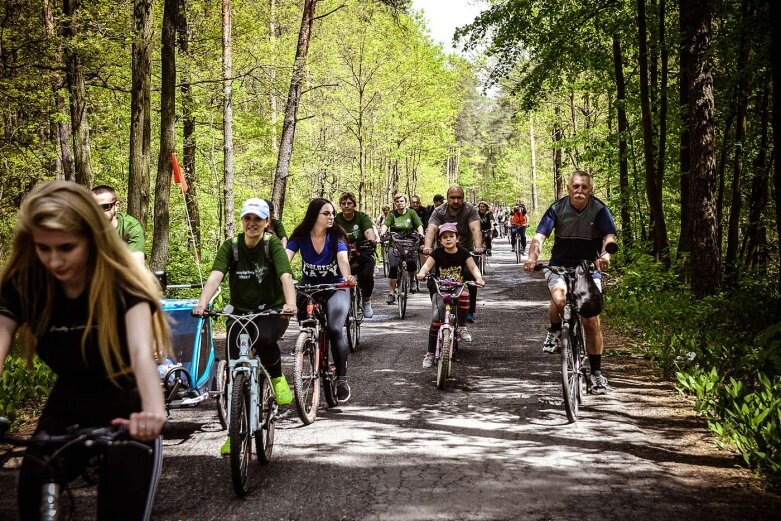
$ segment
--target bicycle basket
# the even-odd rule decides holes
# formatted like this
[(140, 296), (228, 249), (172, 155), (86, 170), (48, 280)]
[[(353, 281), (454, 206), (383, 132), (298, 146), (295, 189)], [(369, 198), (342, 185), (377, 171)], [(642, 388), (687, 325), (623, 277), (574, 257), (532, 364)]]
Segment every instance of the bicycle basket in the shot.
[(411, 260), (417, 260), (418, 241), (414, 239), (396, 239), (393, 244), (393, 254), (400, 259)]

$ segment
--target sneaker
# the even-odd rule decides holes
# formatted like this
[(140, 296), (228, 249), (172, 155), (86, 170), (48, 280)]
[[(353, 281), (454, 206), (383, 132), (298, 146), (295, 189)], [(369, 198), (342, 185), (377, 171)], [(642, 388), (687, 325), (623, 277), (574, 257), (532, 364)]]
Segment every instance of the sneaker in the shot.
[(413, 282), (410, 286), (409, 292), (410, 294), (414, 294), (418, 292), (418, 288), (417, 285)]
[(386, 300), (387, 304), (391, 305), (395, 304), (395, 295), (393, 294), (389, 294)]
[(474, 323), (474, 313), (469, 312), (466, 316), (466, 321), (469, 323)]
[(608, 386), (606, 377), (603, 376), (599, 369), (590, 375), (591, 387), (591, 394), (604, 394), (608, 392)]
[(231, 452), (230, 447), (230, 436), (228, 436), (220, 449), (220, 453), (221, 457), (225, 457), (225, 458), (229, 457)]
[(434, 364), (434, 353), (427, 353), (424, 358), (422, 364), (423, 369), (432, 368)]
[(466, 327), (460, 327), (457, 331), (458, 337), (465, 342), (472, 342), (472, 336), (470, 332), (468, 331)]
[(373, 316), (373, 309), (371, 303), (368, 301), (364, 301), (363, 304), (363, 316), (366, 318), (372, 318)]
[(272, 378), (271, 381), (274, 390), (276, 403), (279, 405), (286, 405), (292, 402), (293, 397), (289, 386), (284, 375), (276, 378)]
[(343, 380), (337, 380), (337, 397), (340, 402), (346, 402), (350, 399), (351, 393), (350, 387), (347, 381)]
[(542, 350), (546, 353), (555, 353), (559, 352), (560, 346), (560, 331), (553, 332), (549, 330), (544, 341)]

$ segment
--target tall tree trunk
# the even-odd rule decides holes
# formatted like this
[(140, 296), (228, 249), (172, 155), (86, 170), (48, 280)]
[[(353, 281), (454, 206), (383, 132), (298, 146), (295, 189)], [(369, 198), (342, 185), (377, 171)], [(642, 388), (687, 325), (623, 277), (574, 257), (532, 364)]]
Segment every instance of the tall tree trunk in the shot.
[[(777, 241), (781, 246), (781, 205), (779, 201), (781, 197), (781, 70), (781, 5), (777, 2), (770, 2), (771, 51), (772, 85), (773, 83), (772, 94), (773, 152), (774, 185), (776, 216), (776, 235)], [(781, 291), (781, 269), (779, 269), (778, 287)], [(781, 268), (781, 256), (779, 256), (779, 263)]]
[(614, 67), (617, 97), (616, 108), (617, 106), (618, 130), (620, 207), (620, 216), (621, 230), (624, 248), (628, 251), (634, 242), (632, 233), (630, 207), (631, 196), (629, 188), (627, 136), (628, 124), (626, 113), (626, 102), (625, 81), (623, 69), (623, 62), (620, 39), (618, 34), (613, 34), (613, 49)]
[(716, 165), (718, 189), (717, 190), (717, 207), (716, 211), (718, 226), (718, 245), (720, 256), (721, 254), (723, 239), (723, 215), (726, 168), (730, 141), (729, 138), (736, 112), (736, 96), (732, 94), (725, 121), (720, 155)]
[[(678, 254), (681, 258), (684, 253), (688, 254), (691, 250), (691, 210), (692, 202), (690, 194), (690, 162), (691, 158), (689, 124), (690, 117), (689, 106), (689, 62), (688, 42), (685, 36), (686, 31), (683, 25), (683, 19), (679, 17), (679, 40), (678, 44), (680, 68), (679, 87), (679, 110), (681, 121), (679, 152), (681, 216), (680, 223), (680, 233), (678, 247)], [(687, 0), (679, 0), (680, 12), (683, 12), (682, 3)]]
[(692, 235), (692, 269), (691, 284), (694, 295), (699, 298), (716, 293), (720, 287), (720, 261), (717, 241), (715, 157), (716, 146), (713, 80), (708, 55), (711, 38), (711, 11), (710, 0), (681, 0), (681, 15), (685, 31), (685, 52), (689, 52), (689, 95), (691, 111), (689, 120), (691, 141), (691, 159)]
[(302, 91), (306, 61), (318, 0), (305, 0), (292, 74), (285, 110), (272, 196), (278, 218), (282, 218), (286, 193), (287, 181), (290, 174), (290, 165), (292, 156), (296, 124), (297, 113)]
[(532, 181), (531, 185), (532, 199), (532, 208), (536, 211), (538, 207), (537, 174), (536, 147), (534, 129), (534, 120), (533, 113), (530, 117), (530, 123), (529, 127), (530, 139), (531, 161), (532, 165)]
[(56, 125), (58, 146), (60, 150), (60, 165), (64, 179), (72, 182), (76, 181), (74, 158), (71, 147), (71, 127), (69, 121), (63, 117), (66, 113), (65, 101), (62, 91), (65, 81), (60, 71), (62, 67), (62, 55), (61, 44), (57, 41), (61, 38), (54, 20), (54, 8), (50, 0), (43, 0), (43, 16), (47, 39), (56, 43), (56, 48), (54, 56), (54, 70), (50, 74), (50, 79), (56, 112), (59, 116)]
[(731, 201), (727, 239), (727, 249), (725, 261), (725, 282), (730, 285), (734, 285), (737, 281), (737, 262), (739, 243), (739, 229), (742, 206), (742, 180), (744, 173), (744, 143), (746, 131), (746, 114), (748, 102), (748, 75), (751, 68), (749, 64), (750, 53), (749, 38), (747, 23), (753, 16), (753, 8), (751, 0), (742, 0), (742, 27), (738, 47), (738, 80), (736, 88), (736, 119), (734, 165), (731, 193)]
[(76, 182), (88, 188), (92, 186), (94, 177), (91, 164), (90, 137), (87, 113), (85, 84), (80, 59), (73, 45), (77, 31), (77, 9), (80, 4), (79, 0), (63, 0), (63, 10), (64, 20), (63, 33), (66, 41), (65, 52), (66, 75), (68, 88), (70, 96), (70, 110)]
[(754, 163), (754, 177), (752, 181), (749, 214), (749, 222), (745, 238), (745, 263), (748, 268), (752, 268), (758, 265), (767, 263), (763, 251), (766, 246), (766, 228), (762, 220), (762, 216), (766, 209), (768, 201), (768, 186), (769, 165), (767, 161), (767, 156), (769, 136), (769, 88), (766, 83), (761, 95), (758, 105), (760, 125), (760, 140), (758, 154)]
[(562, 162), (562, 150), (560, 142), (563, 138), (563, 131), (560, 124), (560, 106), (555, 106), (555, 119), (553, 129), (553, 179), (555, 196), (556, 200), (562, 197), (564, 189), (563, 175), (561, 170)]
[[(278, 33), (276, 0), (269, 0), (269, 35), (270, 53), (269, 58), (271, 62), (271, 66), (269, 69), (269, 83), (271, 87), (269, 90), (269, 100), (270, 122), (271, 131), (270, 136), (271, 151), (273, 156), (278, 157), (278, 141), (277, 128), (278, 110), (276, 92), (276, 62)], [(274, 173), (272, 171), (272, 183)]]
[(154, 225), (152, 251), (150, 266), (153, 271), (164, 270), (168, 261), (170, 216), (169, 211), (170, 189), (172, 170), (171, 156), (175, 149), (176, 131), (175, 127), (176, 95), (176, 60), (175, 45), (178, 7), (177, 0), (164, 0), (161, 58), (161, 96), (160, 149), (159, 153), (154, 205)]
[(669, 54), (667, 46), (665, 26), (666, 14), (666, 0), (660, 0), (659, 5), (659, 41), (661, 65), (661, 74), (659, 92), (659, 106), (658, 123), (659, 127), (658, 138), (658, 155), (656, 172), (657, 184), (661, 192), (663, 185), (666, 155), (667, 120), (668, 104), (667, 95), (669, 60)]
[[(235, 236), (234, 195), (234, 154), (232, 124), (232, 41), (231, 0), (222, 0), (222, 51), (223, 99), (223, 123), (224, 145), (223, 180), (223, 195), (225, 203), (224, 214), (225, 223), (224, 232), (225, 239)], [(281, 207), (276, 205), (276, 213), (281, 216)]]
[(642, 116), (645, 166), (646, 191), (653, 225), (653, 252), (657, 259), (665, 262), (669, 260), (668, 240), (662, 202), (662, 187), (657, 177), (655, 159), (656, 161), (653, 126), (649, 93), (648, 60), (645, 0), (637, 0), (638, 15), (639, 66), (640, 78), (640, 96)]
[[(186, 206), (192, 228), (194, 246), (198, 259), (200, 259), (202, 248), (200, 214), (197, 192), (198, 186), (195, 168), (196, 140), (195, 135), (196, 121), (193, 112), (194, 104), (189, 72), (183, 72), (180, 90), (182, 99), (183, 143), (183, 153), (182, 158), (185, 178), (189, 188), (185, 196)], [(178, 35), (179, 51), (186, 59), (187, 66), (185, 70), (189, 70), (190, 58), (189, 45), (192, 39), (192, 33), (187, 14), (188, 0), (179, 0), (178, 23)]]
[(132, 46), (132, 75), (130, 123), (130, 151), (127, 204), (127, 212), (140, 221), (143, 227), (146, 228), (149, 199), (150, 179), (151, 106), (151, 74), (152, 0), (134, 0), (134, 40)]

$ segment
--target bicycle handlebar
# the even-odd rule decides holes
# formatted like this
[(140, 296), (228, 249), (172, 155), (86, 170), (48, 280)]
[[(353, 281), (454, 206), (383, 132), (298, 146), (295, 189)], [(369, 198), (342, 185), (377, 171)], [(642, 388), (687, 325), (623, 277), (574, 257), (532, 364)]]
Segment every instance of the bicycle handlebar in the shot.
[(316, 292), (337, 289), (352, 288), (356, 286), (356, 283), (342, 282), (337, 283), (319, 284), (296, 284), (295, 287), (297, 290), (305, 292)]
[[(534, 271), (539, 271), (546, 268), (559, 274), (570, 273), (574, 271), (575, 267), (568, 268), (561, 266), (551, 266), (551, 265), (538, 262), (535, 266)], [(605, 245), (605, 251), (596, 258), (595, 261), (605, 255), (605, 253), (609, 254), (613, 254), (617, 252), (619, 248), (617, 243), (611, 242)], [(594, 262), (592, 261), (592, 267)]]
[(263, 316), (286, 317), (293, 316), (293, 313), (285, 312), (280, 309), (273, 309), (253, 311), (242, 313), (234, 313), (232, 309), (228, 311), (224, 310), (205, 310), (201, 315), (197, 315), (191, 312), (192, 316), (211, 317), (215, 318), (222, 317), (232, 318), (236, 320), (251, 320), (257, 317)]
[(69, 427), (67, 434), (57, 435), (51, 435), (44, 432), (40, 432), (28, 438), (22, 438), (5, 435), (10, 427), (10, 421), (0, 416), (0, 441), (14, 445), (27, 447), (36, 446), (62, 446), (61, 450), (72, 444), (80, 444), (87, 447), (94, 446), (106, 447), (113, 446), (132, 446), (147, 451), (150, 455), (153, 451), (149, 446), (133, 440), (125, 439), (120, 439), (128, 436), (128, 429), (126, 425), (101, 427), (93, 427), (81, 429), (76, 426)]
[(461, 282), (446, 278), (439, 278), (433, 275), (429, 274), (428, 279), (433, 281), (441, 286), (454, 288), (455, 287), (459, 287), (464, 285), (475, 286), (480, 286), (474, 281), (465, 281)]

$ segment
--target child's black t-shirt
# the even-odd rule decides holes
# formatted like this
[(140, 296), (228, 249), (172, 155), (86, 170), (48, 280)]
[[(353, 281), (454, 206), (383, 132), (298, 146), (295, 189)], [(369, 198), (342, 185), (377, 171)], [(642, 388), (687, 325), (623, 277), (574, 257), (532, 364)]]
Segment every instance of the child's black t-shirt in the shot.
[(465, 281), (464, 274), (468, 271), (466, 268), (466, 263), (470, 256), (469, 251), (459, 245), (456, 252), (451, 254), (447, 252), (441, 247), (434, 250), (431, 255), (435, 262), (434, 275), (440, 278), (445, 278), (461, 282)]

